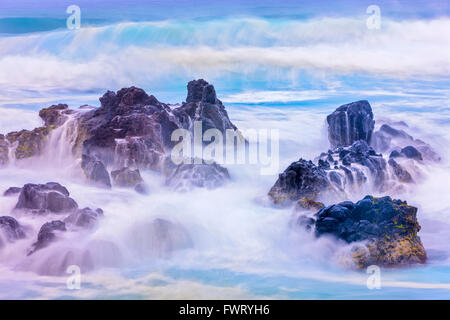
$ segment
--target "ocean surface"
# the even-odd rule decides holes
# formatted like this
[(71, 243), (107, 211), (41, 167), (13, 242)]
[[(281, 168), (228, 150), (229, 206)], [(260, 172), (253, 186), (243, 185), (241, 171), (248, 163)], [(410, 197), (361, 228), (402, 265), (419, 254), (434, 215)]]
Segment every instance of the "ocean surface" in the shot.
[[(55, 257), (24, 259), (28, 242), (0, 249), (0, 299), (42, 298), (63, 299), (69, 298), (210, 299), (219, 298), (351, 299), (450, 299), (450, 291), (450, 28), (450, 4), (446, 1), (378, 1), (381, 11), (381, 28), (377, 31), (366, 26), (368, 1), (343, 1), (339, 5), (326, 1), (285, 1), (282, 6), (273, 1), (88, 1), (77, 1), (81, 11), (81, 29), (66, 29), (67, 9), (71, 1), (21, 1), (2, 0), (0, 6), (0, 133), (41, 126), (38, 110), (56, 103), (67, 103), (72, 109), (87, 104), (99, 106), (98, 99), (104, 92), (134, 85), (142, 88), (163, 102), (174, 104), (185, 101), (187, 81), (202, 78), (214, 85), (219, 99), (224, 103), (231, 121), (240, 129), (278, 129), (280, 133), (280, 172), (298, 158), (313, 159), (328, 148), (325, 120), (327, 115), (343, 104), (363, 99), (371, 103), (376, 120), (405, 121), (408, 125), (408, 133), (429, 143), (442, 157), (442, 162), (424, 167), (424, 179), (398, 196), (419, 208), (418, 219), (422, 227), (419, 235), (429, 256), (426, 265), (381, 271), (381, 289), (371, 291), (366, 284), (369, 274), (346, 269), (337, 262), (337, 254), (345, 246), (333, 239), (316, 239), (309, 233), (291, 229), (292, 209), (275, 209), (267, 203), (266, 194), (277, 179), (277, 175), (261, 176), (258, 165), (229, 166), (232, 182), (221, 188), (174, 194), (160, 188), (161, 176), (145, 171), (142, 177), (151, 184), (151, 194), (143, 197), (132, 190), (116, 189), (106, 191), (85, 184), (72, 174), (73, 160), (67, 156), (67, 146), (62, 139), (54, 141), (45, 160), (28, 167), (13, 165), (0, 169), (0, 191), (31, 182), (57, 181), (67, 187), (80, 206), (101, 207), (105, 213), (101, 226), (89, 239), (78, 239), (75, 245), (81, 251), (87, 240), (97, 242), (99, 253), (109, 256), (101, 241), (110, 241), (121, 249), (122, 261), (117, 268), (101, 268), (82, 275), (81, 290), (69, 290), (66, 285), (67, 278), (37, 275)], [(179, 222), (191, 234), (194, 247), (176, 252), (166, 258), (143, 257), (134, 253), (129, 240), (135, 224), (160, 217)], [(0, 197), (0, 215), (8, 215), (15, 204), (16, 198)], [(357, 201), (368, 193), (382, 196), (371, 189), (353, 193), (350, 200)]]

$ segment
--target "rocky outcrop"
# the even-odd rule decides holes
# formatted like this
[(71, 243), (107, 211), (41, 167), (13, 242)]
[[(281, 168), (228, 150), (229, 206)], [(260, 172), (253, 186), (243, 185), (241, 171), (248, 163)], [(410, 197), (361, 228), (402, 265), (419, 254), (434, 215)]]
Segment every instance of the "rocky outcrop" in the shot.
[(121, 187), (135, 187), (139, 184), (143, 182), (143, 180), (138, 169), (133, 170), (127, 167), (124, 167), (124, 168), (110, 172), (113, 179), (115, 185)]
[(95, 211), (87, 207), (82, 209), (78, 209), (68, 216), (64, 221), (66, 224), (88, 229), (93, 228), (98, 224), (98, 219), (103, 216), (103, 210), (98, 207)]
[(288, 201), (296, 201), (305, 197), (314, 200), (318, 198), (319, 194), (327, 190), (331, 189), (331, 184), (324, 169), (315, 165), (312, 161), (307, 161), (301, 158), (300, 160), (292, 163), (284, 172), (279, 175), (278, 179), (274, 185), (269, 191), (269, 195), (275, 204), (282, 204)]
[(12, 242), (19, 239), (25, 238), (25, 233), (23, 229), (19, 223), (15, 218), (8, 216), (4, 216), (0, 217), (0, 230), (3, 234), (5, 237), (7, 241)]
[[(417, 220), (417, 208), (410, 206), (405, 201), (393, 200), (389, 197), (377, 198), (367, 196), (356, 203), (347, 201), (321, 209), (316, 215), (315, 219), (309, 220), (309, 228), (313, 227), (317, 236), (331, 235), (348, 243), (363, 243), (364, 245), (355, 245), (352, 254), (356, 267), (364, 268), (370, 265), (376, 265), (390, 267), (426, 262), (426, 253), (420, 238), (417, 234), (420, 230), (420, 226)], [(298, 224), (305, 225), (306, 218), (298, 219)]]
[(338, 108), (331, 114), (327, 116), (328, 130), (328, 134), (330, 143), (333, 148), (341, 146), (348, 146), (352, 144), (356, 141), (361, 140), (370, 143), (374, 127), (374, 123), (372, 109), (368, 101), (364, 100), (343, 105)]
[(50, 244), (56, 240), (56, 234), (59, 232), (64, 232), (67, 230), (64, 222), (57, 220), (48, 222), (41, 227), (37, 237), (37, 241), (32, 245), (32, 247), (28, 253), (29, 256), (38, 250), (46, 247)]
[(23, 130), (16, 132), (7, 133), (6, 138), (11, 145), (15, 146), (15, 150), (14, 154), (16, 159), (20, 160), (34, 156), (40, 155), (44, 149), (46, 138), (49, 134), (52, 128), (49, 127), (40, 127), (31, 131), (27, 130)]
[(68, 105), (66, 104), (59, 104), (57, 105), (53, 105), (47, 108), (41, 109), (39, 113), (39, 116), (43, 119), (45, 126), (50, 127), (57, 127), (62, 125), (68, 119), (67, 114), (73, 113), (72, 112), (72, 111), (68, 109)]
[(67, 189), (59, 184), (54, 182), (50, 182), (45, 184), (28, 184), (24, 185), (20, 193), (18, 201), (14, 209), (26, 210), (36, 214), (58, 213), (57, 214), (73, 211), (78, 208), (77, 202), (69, 197), (69, 193)]
[(190, 81), (187, 86), (188, 92), (186, 102), (176, 109), (176, 113), (184, 112), (188, 115), (191, 123), (194, 121), (202, 121), (202, 128), (203, 132), (212, 128), (217, 129), (224, 134), (226, 129), (237, 130), (236, 126), (231, 122), (225, 109), (221, 101), (216, 96), (215, 87), (202, 79)]
[(108, 171), (106, 169), (105, 165), (99, 160), (93, 156), (90, 156), (83, 154), (82, 157), (81, 167), (87, 179), (96, 185), (104, 187), (111, 188), (111, 183)]

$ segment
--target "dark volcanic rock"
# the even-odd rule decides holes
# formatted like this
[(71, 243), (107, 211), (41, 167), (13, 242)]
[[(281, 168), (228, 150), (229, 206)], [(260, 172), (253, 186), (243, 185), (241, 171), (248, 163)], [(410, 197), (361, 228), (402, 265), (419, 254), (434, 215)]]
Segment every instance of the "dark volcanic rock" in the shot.
[(269, 195), (275, 203), (283, 203), (288, 200), (296, 201), (304, 197), (315, 200), (321, 192), (331, 187), (325, 171), (312, 163), (314, 162), (301, 159), (300, 160), (292, 163), (284, 172), (280, 174), (278, 179), (269, 192)]
[(356, 203), (348, 201), (326, 207), (321, 210), (316, 214), (317, 218), (315, 222), (315, 232), (317, 236), (330, 234), (349, 243), (362, 241), (366, 241), (367, 252), (359, 250), (352, 255), (358, 268), (362, 268), (373, 264), (387, 267), (417, 263), (424, 263), (426, 259), (426, 253), (421, 241), (417, 234), (420, 228), (416, 215), (417, 209), (400, 200), (393, 200), (389, 197), (377, 198), (367, 196)]
[(51, 130), (49, 127), (40, 127), (31, 131), (27, 130), (22, 130), (18, 132), (12, 132), (7, 134), (6, 137), (10, 144), (17, 145), (16, 149), (14, 154), (16, 159), (22, 159), (27, 158), (41, 154), (44, 148), (46, 142), (46, 138)]
[(332, 147), (347, 146), (359, 140), (363, 140), (370, 143), (374, 125), (373, 115), (371, 107), (368, 101), (363, 100), (340, 106), (331, 114), (327, 117), (329, 140)]
[(401, 182), (409, 183), (413, 181), (412, 177), (406, 169), (405, 169), (392, 158), (390, 159), (389, 159), (388, 163), (393, 169), (394, 173)]
[(68, 105), (66, 104), (60, 104), (56, 105), (53, 105), (47, 108), (41, 109), (39, 113), (39, 115), (44, 121), (45, 126), (52, 126), (56, 127), (61, 125), (67, 120), (67, 116), (64, 115), (63, 112), (68, 110)]
[(79, 227), (86, 228), (92, 228), (96, 226), (99, 218), (103, 216), (103, 210), (98, 207), (95, 211), (87, 207), (82, 209), (78, 209), (67, 217), (64, 221), (67, 224), (71, 224)]
[(124, 167), (124, 168), (110, 172), (113, 179), (115, 185), (122, 187), (134, 187), (138, 185), (139, 183), (143, 182), (143, 180), (138, 169), (133, 170), (127, 167)]
[(415, 147), (411, 146), (407, 146), (401, 150), (401, 154), (408, 158), (411, 158), (417, 160), (423, 160), (422, 155)]
[(55, 221), (47, 222), (41, 227), (37, 237), (37, 241), (33, 244), (31, 249), (28, 254), (29, 256), (38, 250), (46, 247), (56, 239), (56, 232), (62, 232), (66, 231), (66, 227), (64, 222), (57, 220)]
[(8, 216), (3, 216), (1, 217), (0, 218), (0, 231), (2, 231), (5, 236), (7, 240), (11, 242), (25, 237), (25, 233), (20, 225), (17, 220), (12, 217)]
[(12, 196), (20, 193), (22, 189), (23, 188), (17, 187), (11, 187), (7, 189), (3, 194), (5, 196)]
[(237, 130), (236, 126), (231, 122), (225, 109), (221, 101), (217, 99), (214, 87), (203, 79), (195, 80), (189, 82), (187, 87), (188, 91), (186, 102), (180, 107), (176, 109), (177, 113), (182, 112), (186, 113), (192, 121), (201, 121), (203, 133), (207, 130), (213, 128), (217, 129), (224, 134), (226, 129)]
[[(186, 191), (191, 189), (194, 187), (212, 189), (219, 187), (226, 183), (230, 178), (229, 173), (227, 169), (215, 163), (208, 164), (208, 163), (203, 162), (198, 164), (194, 163), (188, 164), (181, 164), (167, 170), (166, 171), (166, 185), (170, 186), (173, 189), (179, 191)], [(170, 159), (165, 162), (170, 161)]]
[(109, 174), (104, 165), (101, 161), (92, 156), (90, 156), (83, 154), (82, 157), (81, 167), (89, 181), (92, 181), (94, 184), (110, 188), (111, 184)]
[(45, 184), (26, 184), (22, 189), (19, 196), (18, 202), (16, 205), (15, 209), (25, 209), (30, 210), (34, 213), (44, 214), (49, 212), (54, 213), (61, 213), (73, 211), (79, 207), (73, 199), (69, 197), (69, 193), (66, 188), (55, 182), (50, 182)]

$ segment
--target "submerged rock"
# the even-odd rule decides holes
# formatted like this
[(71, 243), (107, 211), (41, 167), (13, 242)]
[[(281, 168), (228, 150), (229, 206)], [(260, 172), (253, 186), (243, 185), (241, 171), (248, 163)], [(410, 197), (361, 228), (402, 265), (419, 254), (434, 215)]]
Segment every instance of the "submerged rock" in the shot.
[[(223, 185), (231, 178), (227, 169), (214, 162), (210, 164), (203, 162), (198, 164), (194, 163), (188, 164), (182, 164), (175, 166), (173, 163), (171, 168), (166, 170), (166, 185), (170, 186), (173, 189), (179, 191), (186, 191), (195, 187), (200, 188), (214, 189)], [(166, 162), (172, 160), (167, 160)]]
[(417, 234), (421, 228), (417, 220), (417, 208), (410, 206), (405, 202), (398, 200), (393, 200), (389, 197), (377, 198), (367, 196), (356, 203), (347, 201), (324, 208), (317, 213), (314, 225), (316, 236), (332, 235), (349, 243), (358, 242), (364, 242), (367, 250), (361, 250), (361, 247), (355, 247), (352, 255), (357, 268), (364, 268), (370, 265), (376, 265), (390, 267), (426, 262), (426, 252), (420, 239)]
[(125, 167), (118, 170), (112, 171), (111, 173), (112, 179), (113, 177), (114, 184), (120, 187), (135, 187), (142, 182), (143, 182), (143, 180), (138, 169), (133, 170), (127, 167)]
[(166, 258), (175, 251), (192, 247), (193, 243), (190, 236), (182, 225), (163, 219), (157, 218), (150, 222), (137, 224), (131, 229), (127, 239), (130, 248), (137, 254), (143, 257), (148, 258), (156, 257), (157, 258)]
[(66, 224), (70, 224), (78, 227), (87, 228), (92, 228), (96, 226), (99, 218), (103, 216), (103, 210), (98, 207), (95, 211), (87, 207), (82, 209), (78, 209), (67, 217), (64, 221)]
[(3, 196), (13, 196), (19, 194), (22, 190), (22, 188), (18, 187), (11, 187), (7, 189), (3, 194)]
[(33, 244), (31, 249), (28, 254), (29, 256), (38, 250), (46, 247), (53, 242), (56, 238), (56, 232), (66, 232), (66, 227), (64, 222), (57, 220), (55, 221), (47, 222), (41, 227), (37, 237), (37, 241)]
[(393, 169), (394, 173), (400, 182), (409, 183), (413, 181), (411, 174), (399, 164), (392, 158), (390, 159), (389, 159), (388, 163)]
[(51, 213), (63, 213), (72, 211), (78, 208), (77, 202), (69, 197), (69, 193), (67, 189), (58, 183), (52, 182), (44, 184), (26, 184), (22, 189), (19, 196), (18, 202), (15, 207), (15, 209), (22, 209), (29, 210), (34, 213), (42, 214)]
[(92, 156), (84, 155), (83, 153), (82, 158), (81, 167), (87, 178), (90, 181), (97, 185), (110, 188), (111, 184), (109, 174), (104, 164), (99, 160)]
[(343, 105), (338, 108), (331, 114), (327, 117), (329, 141), (333, 148), (341, 146), (348, 146), (359, 140), (363, 140), (368, 143), (370, 143), (374, 127), (374, 123), (372, 109), (368, 101), (364, 100), (359, 101)]
[(8, 216), (4, 216), (0, 217), (0, 231), (2, 231), (4, 235), (9, 242), (12, 242), (19, 239), (25, 238), (25, 233), (23, 229), (19, 223), (15, 218)]

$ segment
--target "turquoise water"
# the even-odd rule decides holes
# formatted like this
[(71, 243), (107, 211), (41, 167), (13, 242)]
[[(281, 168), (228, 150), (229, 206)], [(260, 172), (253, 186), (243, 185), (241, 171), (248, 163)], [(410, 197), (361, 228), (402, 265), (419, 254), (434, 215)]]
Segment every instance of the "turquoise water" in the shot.
[[(450, 176), (449, 154), (450, 140), (450, 33), (450, 5), (443, 1), (381, 1), (382, 26), (380, 30), (367, 30), (365, 10), (371, 1), (345, 1), (338, 5), (319, 0), (312, 5), (302, 1), (287, 1), (281, 6), (274, 1), (227, 1), (227, 5), (210, 1), (134, 1), (77, 1), (82, 13), (81, 30), (67, 30), (65, 10), (70, 1), (3, 1), (0, 5), (0, 133), (41, 125), (36, 111), (53, 103), (67, 103), (74, 108), (84, 104), (99, 105), (98, 98), (106, 91), (133, 85), (141, 87), (166, 103), (180, 103), (185, 99), (187, 82), (195, 78), (203, 78), (214, 84), (218, 96), (226, 106), (231, 120), (240, 128), (280, 129), (280, 171), (299, 157), (311, 159), (328, 148), (324, 127), (325, 117), (339, 105), (361, 99), (369, 99), (377, 119), (406, 120), (413, 135), (428, 142), (442, 154), (443, 162), (426, 169), (425, 180), (400, 197), (419, 208), (420, 235), (429, 256), (427, 265), (398, 270), (382, 270), (381, 290), (369, 290), (366, 285), (368, 274), (343, 269), (332, 256), (341, 246), (332, 241), (318, 241), (288, 228), (292, 212), (268, 207), (261, 200), (274, 182), (276, 176), (260, 177), (254, 168), (229, 168), (234, 182), (223, 190), (174, 196), (157, 193), (146, 198), (119, 190), (104, 195), (63, 175), (65, 168), (40, 168), (39, 172), (13, 168), (0, 169), (0, 189), (33, 181), (58, 179), (66, 185), (80, 204), (101, 207), (107, 212), (104, 228), (94, 239), (108, 239), (122, 246), (128, 220), (159, 216), (175, 218), (194, 235), (194, 248), (178, 253), (165, 261), (143, 260), (132, 257), (121, 267), (96, 271), (84, 277), (82, 290), (75, 292), (65, 289), (65, 277), (43, 277), (24, 267), (19, 254), (7, 253), (13, 263), (5, 263), (0, 270), (0, 298), (257, 298), (322, 299), (450, 299), (450, 199), (448, 195)], [(15, 204), (2, 196), (0, 209), (6, 213)], [(186, 209), (193, 196), (200, 201)]]

